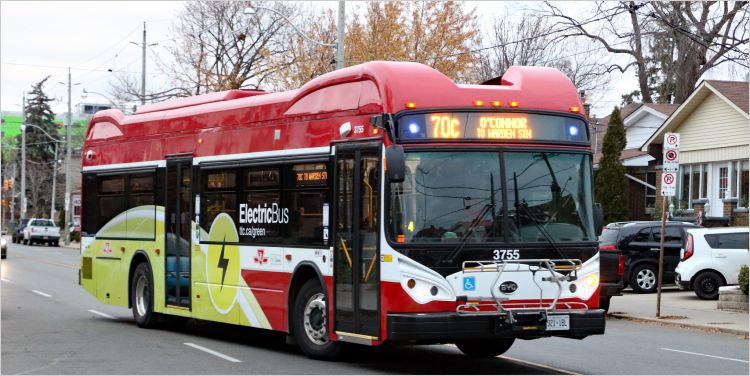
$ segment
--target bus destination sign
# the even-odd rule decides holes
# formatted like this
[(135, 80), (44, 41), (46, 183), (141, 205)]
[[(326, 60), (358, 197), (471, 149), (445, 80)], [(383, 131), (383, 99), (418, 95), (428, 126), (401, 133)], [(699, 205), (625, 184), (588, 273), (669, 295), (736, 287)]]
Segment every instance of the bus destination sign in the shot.
[(402, 116), (398, 121), (400, 140), (405, 141), (413, 140), (446, 141), (455, 140), (517, 141), (541, 140), (546, 141), (575, 141), (584, 142), (588, 140), (584, 122), (579, 119), (570, 117), (535, 114), (515, 113), (429, 113)]

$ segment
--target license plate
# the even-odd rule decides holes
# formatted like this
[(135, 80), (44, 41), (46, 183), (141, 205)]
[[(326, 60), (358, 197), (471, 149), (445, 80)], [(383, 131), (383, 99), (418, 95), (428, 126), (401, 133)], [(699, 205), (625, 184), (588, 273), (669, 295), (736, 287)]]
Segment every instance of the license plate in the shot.
[(46, 236), (45, 235), (44, 240), (47, 240), (49, 238)]
[(570, 330), (570, 320), (569, 315), (557, 315), (555, 316), (547, 316), (546, 331), (565, 330)]

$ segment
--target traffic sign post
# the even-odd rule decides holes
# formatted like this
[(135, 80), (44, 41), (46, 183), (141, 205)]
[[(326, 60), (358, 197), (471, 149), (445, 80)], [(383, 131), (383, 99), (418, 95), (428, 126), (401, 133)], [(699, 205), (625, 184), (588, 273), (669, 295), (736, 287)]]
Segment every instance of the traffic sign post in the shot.
[(664, 245), (666, 218), (666, 205), (667, 197), (673, 197), (676, 193), (677, 174), (679, 167), (679, 153), (680, 135), (677, 133), (667, 133), (664, 135), (663, 150), (663, 158), (662, 163), (663, 167), (661, 183), (662, 207), (662, 214), (660, 238), (659, 268), (657, 280), (657, 297), (656, 318), (660, 317), (660, 309), (662, 282), (662, 278), (664, 271)]

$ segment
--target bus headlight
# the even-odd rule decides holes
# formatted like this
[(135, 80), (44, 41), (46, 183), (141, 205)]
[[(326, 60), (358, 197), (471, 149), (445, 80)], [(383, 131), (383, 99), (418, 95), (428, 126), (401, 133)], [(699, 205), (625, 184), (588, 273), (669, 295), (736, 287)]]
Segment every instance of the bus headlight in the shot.
[(585, 275), (580, 278), (574, 282), (576, 288), (575, 290), (571, 289), (571, 291), (575, 291), (575, 294), (584, 300), (590, 299), (593, 294), (597, 289), (599, 284), (599, 272), (594, 272)]
[(451, 287), (448, 283), (446, 279), (434, 271), (406, 257), (400, 256), (398, 259), (398, 266), (401, 273), (400, 283), (403, 289), (412, 299), (418, 303), (423, 304), (433, 301), (455, 301), (456, 297)]

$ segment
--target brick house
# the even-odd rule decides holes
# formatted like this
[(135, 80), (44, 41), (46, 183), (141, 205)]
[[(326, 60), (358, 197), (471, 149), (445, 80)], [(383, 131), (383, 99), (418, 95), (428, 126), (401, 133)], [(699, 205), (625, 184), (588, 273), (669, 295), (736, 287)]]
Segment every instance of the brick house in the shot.
[[(642, 103), (632, 103), (622, 107), (621, 112), (626, 133), (626, 145), (620, 156), (620, 160), (625, 168), (628, 181), (628, 196), (629, 220), (650, 220), (656, 200), (656, 171), (654, 162), (656, 158), (647, 152), (640, 149), (643, 144), (663, 123), (677, 108), (678, 105)], [(602, 153), (603, 140), (609, 121), (609, 116), (601, 119), (592, 119), (592, 147), (595, 151), (594, 158), (594, 168), (597, 169)]]

